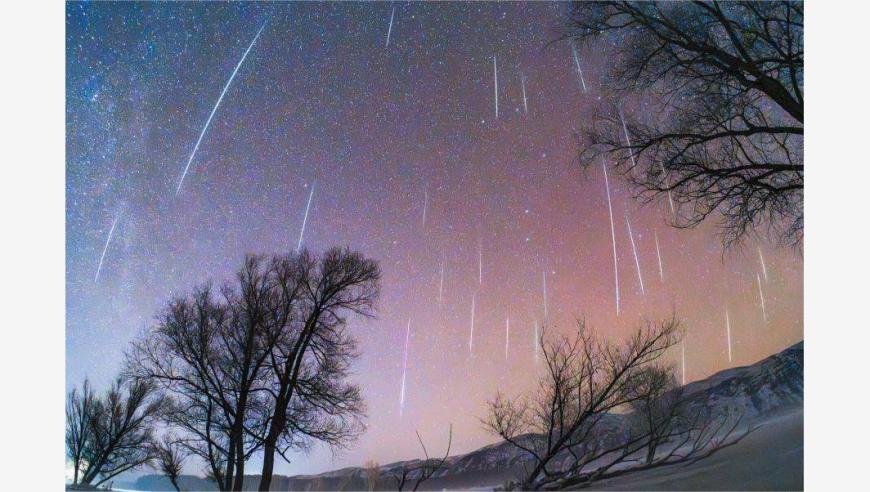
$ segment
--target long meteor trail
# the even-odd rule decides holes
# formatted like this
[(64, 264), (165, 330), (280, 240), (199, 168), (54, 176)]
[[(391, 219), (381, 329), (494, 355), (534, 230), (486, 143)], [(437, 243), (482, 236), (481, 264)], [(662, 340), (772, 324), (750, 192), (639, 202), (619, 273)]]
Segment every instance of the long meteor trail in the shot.
[(732, 361), (732, 352), (731, 329), (730, 318), (727, 306), (725, 311), (726, 325), (726, 333), (728, 348), (728, 353), (729, 363), (733, 362)]
[(534, 361), (536, 365), (538, 363), (539, 355), (539, 328), (538, 321), (536, 318), (534, 321), (534, 336), (533, 347)]
[(524, 113), (528, 115), (528, 108), (526, 92), (525, 81), (525, 77), (521, 72), (520, 76), (521, 80), (522, 93), (523, 101)]
[(222, 90), (219, 97), (212, 110), (196, 142), (185, 167), (176, 189), (176, 196), (179, 194), (184, 180), (190, 168), (192, 162), (203, 138), (223, 98), (241, 66), (244, 62), (248, 54), (253, 47), (266, 25), (265, 21), (242, 56)]
[(496, 56), (493, 56), (494, 76), (494, 90), (495, 112), (495, 117), (497, 120), (499, 115), (498, 100), (498, 84), (497, 65), (497, 61)]
[(763, 275), (765, 282), (769, 281), (768, 280), (768, 275), (764, 259), (761, 248), (759, 245), (758, 249)]
[(422, 227), (425, 228), (427, 215), (428, 197), (428, 190), (424, 190), (424, 199), (422, 215)]
[(546, 278), (546, 269), (542, 273), (543, 298), (543, 320), (546, 324), (548, 317), (547, 287)]
[(408, 355), (410, 335), (411, 320), (409, 317), (406, 333), (406, 337), (404, 349), (403, 368), (401, 384), (400, 399), (400, 418), (403, 414), (405, 399), (406, 377)]
[(685, 346), (685, 342), (683, 339), (681, 342), (681, 357), (682, 379), (682, 385), (685, 386), (686, 382), (686, 365)]
[(629, 218), (626, 212), (625, 218), (632, 248), (633, 255), (635, 260), (638, 279), (642, 295), (645, 295), (644, 285), (641, 270), (639, 263), (639, 259), (630, 223)]
[(605, 184), (610, 221), (611, 229), (614, 270), (615, 286), (616, 310), (617, 317), (619, 314), (619, 303), (620, 299), (619, 294), (619, 285), (618, 266), (615, 239), (615, 231), (610, 191), (608, 177), (606, 169), (606, 165), (602, 162), (602, 167), (604, 171)]
[(662, 261), (660, 253), (659, 243), (657, 235), (657, 231), (654, 231), (654, 235), (655, 241), (658, 264), (660, 275), (660, 279), (663, 283), (664, 278), (663, 277), (663, 270)]
[(619, 110), (619, 115), (624, 132), (624, 135), (628, 146), (629, 154), (630, 158), (632, 162), (632, 168), (636, 167), (636, 162), (633, 153), (632, 145), (625, 121), (622, 114), (622, 110)]
[(389, 23), (387, 36), (385, 48), (387, 48), (389, 45), (391, 33), (395, 11), (395, 7), (393, 7)]
[(312, 186), (308, 201), (307, 203), (299, 238), (297, 246), (297, 254), (301, 249), (306, 225), (309, 214), (311, 204), (313, 197), (315, 186), (312, 182)]
[(663, 163), (659, 161), (660, 166), (667, 190), (667, 194), (670, 207), (673, 216), (675, 216), (675, 209), (670, 188), (670, 184)]
[(767, 320), (766, 310), (764, 297), (762, 287), (760, 274), (757, 273), (757, 283), (759, 292), (760, 302), (762, 312), (765, 323)]
[(575, 45), (571, 43), (573, 58), (582, 86), (584, 93), (587, 93), (587, 89), (580, 64)]
[(117, 215), (113, 221), (113, 222), (107, 237), (99, 262), (96, 272), (94, 280), (95, 284), (97, 282), (106, 253), (114, 232), (118, 218)]

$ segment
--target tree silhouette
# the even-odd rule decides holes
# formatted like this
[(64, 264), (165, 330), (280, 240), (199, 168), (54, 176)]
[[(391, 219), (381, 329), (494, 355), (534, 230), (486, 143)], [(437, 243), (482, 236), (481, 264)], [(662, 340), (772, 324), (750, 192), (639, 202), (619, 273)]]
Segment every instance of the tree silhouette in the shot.
[(154, 459), (153, 427), (164, 409), (164, 400), (155, 390), (154, 386), (146, 382), (131, 381), (118, 377), (104, 396), (96, 397), (86, 381), (80, 395), (75, 388), (68, 395), (67, 418), (67, 454), (71, 455), (76, 468), (74, 481), (86, 485), (99, 486), (119, 474), (150, 463)]
[(347, 249), (333, 248), (318, 258), (305, 251), (272, 257), (248, 255), (234, 282), (224, 284), (217, 295), (209, 284), (195, 288), (191, 294), (174, 298), (158, 316), (156, 324), (146, 330), (127, 352), (125, 373), (136, 380), (156, 383), (169, 397), (170, 410), (165, 413), (165, 422), (178, 431), (177, 445), (206, 462), (206, 474), (215, 478), (221, 490), (242, 490), (245, 463), (255, 452), (264, 451), (264, 462), (260, 487), (270, 488), (275, 453), (287, 459), (287, 451), (306, 448), (315, 441), (342, 447), (361, 432), (364, 407), (359, 387), (346, 381), (351, 363), (356, 356), (356, 343), (346, 328), (348, 314), (371, 316), (379, 291), (380, 270), (375, 262)]
[(716, 213), (726, 247), (738, 243), (750, 232), (765, 230), (782, 242), (799, 247), (803, 233), (803, 10), (802, 2), (647, 2), (607, 1), (574, 3), (563, 37), (590, 49), (607, 51), (607, 70), (602, 79), (602, 102), (580, 132), (581, 146), (579, 161), (586, 168), (601, 158), (632, 185), (636, 195), (644, 203), (667, 196), (673, 210), (672, 223), (678, 227), (694, 227)]

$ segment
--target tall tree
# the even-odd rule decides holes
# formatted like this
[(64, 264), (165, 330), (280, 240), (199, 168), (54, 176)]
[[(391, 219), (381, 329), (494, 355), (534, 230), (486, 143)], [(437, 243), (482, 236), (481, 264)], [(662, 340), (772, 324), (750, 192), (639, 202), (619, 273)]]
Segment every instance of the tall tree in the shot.
[(637, 196), (645, 202), (667, 196), (674, 208), (673, 225), (693, 228), (712, 215), (718, 217), (726, 247), (741, 241), (748, 233), (765, 229), (783, 243), (799, 246), (803, 233), (803, 3), (791, 1), (749, 2), (656, 2), (600, 1), (575, 3), (569, 14), (565, 38), (596, 51), (606, 51), (607, 61), (601, 87), (603, 102), (581, 132), (580, 164), (589, 167), (600, 156), (633, 186)]
[(268, 417), (268, 430), (263, 442), (264, 460), (259, 491), (270, 490), (276, 452), (284, 457), (284, 450), (307, 438), (340, 447), (363, 430), (359, 420), (364, 410), (359, 388), (346, 381), (350, 365), (356, 354), (355, 341), (347, 331), (347, 316), (353, 314), (366, 317), (371, 316), (380, 292), (380, 270), (376, 262), (346, 248), (332, 248), (317, 259), (304, 251), (294, 258), (277, 263), (275, 277), (281, 288), (284, 298), (296, 304), (292, 310), (279, 309), (274, 327), (269, 365), (270, 377), (271, 413)]
[(156, 325), (150, 328), (133, 344), (127, 354), (127, 372), (134, 378), (155, 382), (171, 395), (176, 408), (183, 411), (169, 413), (169, 422), (185, 430), (187, 437), (181, 440), (191, 452), (205, 459), (211, 475), (221, 478), (219, 485), (222, 490), (242, 490), (245, 463), (260, 447), (259, 431), (251, 426), (256, 424), (253, 407), (261, 401), (255, 393), (269, 351), (265, 341), (267, 308), (274, 294), (267, 260), (259, 256), (248, 256), (236, 276), (236, 284), (225, 283), (216, 297), (208, 285), (196, 288), (192, 294), (174, 299), (159, 316)]
[(376, 263), (346, 249), (334, 248), (318, 259), (304, 251), (298, 254), (247, 257), (233, 284), (225, 284), (216, 296), (208, 285), (196, 288), (192, 294), (172, 300), (156, 321), (132, 346), (127, 355), (126, 372), (137, 380), (153, 381), (171, 396), (173, 412), (167, 412), (166, 422), (181, 432), (178, 444), (205, 461), (208, 475), (214, 477), (222, 490), (242, 490), (245, 463), (255, 452), (264, 451), (263, 486), (269, 487), (276, 453), (286, 458), (287, 451), (304, 448), (316, 440), (340, 447), (361, 432), (364, 407), (359, 388), (347, 381), (351, 363), (356, 355), (356, 343), (346, 330), (347, 314), (371, 316), (379, 291), (380, 272)]

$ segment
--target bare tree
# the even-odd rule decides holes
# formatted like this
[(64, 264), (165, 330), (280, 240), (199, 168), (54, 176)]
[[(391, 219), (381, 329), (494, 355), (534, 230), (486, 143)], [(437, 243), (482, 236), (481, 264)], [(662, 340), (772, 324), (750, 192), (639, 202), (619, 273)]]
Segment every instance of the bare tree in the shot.
[(159, 442), (155, 443), (154, 453), (156, 458), (157, 468), (170, 482), (177, 492), (181, 490), (178, 481), (180, 475), (185, 461), (188, 455), (184, 447), (171, 435), (167, 435)]
[(262, 431), (256, 428), (257, 407), (265, 401), (257, 392), (263, 377), (263, 369), (269, 354), (267, 342), (268, 308), (275, 296), (269, 261), (261, 256), (248, 255), (236, 276), (236, 284), (224, 284), (217, 297), (208, 285), (196, 288), (192, 294), (174, 299), (158, 317), (157, 323), (133, 343), (127, 354), (127, 373), (140, 380), (154, 381), (173, 397), (175, 407), (181, 411), (168, 413), (168, 422), (185, 431), (186, 436), (180, 440), (188, 451), (204, 459), (208, 465), (210, 475), (221, 479), (218, 484), (221, 490), (242, 490), (245, 463), (262, 445)]
[(356, 356), (356, 343), (347, 331), (347, 315), (373, 316), (373, 309), (380, 292), (380, 270), (376, 262), (348, 249), (332, 248), (317, 259), (306, 252), (275, 262), (275, 278), (281, 295), (274, 314), (268, 369), (270, 373), (268, 430), (263, 441), (264, 459), (259, 490), (267, 492), (270, 488), (276, 453), (286, 458), (286, 451), (310, 439), (341, 447), (356, 437), (363, 429), (361, 423), (364, 407), (359, 387), (346, 381), (351, 363)]
[(93, 407), (93, 416), (89, 421), (88, 437), (85, 441), (80, 457), (80, 463), (83, 467), (81, 480), (82, 484), (98, 486), (111, 479), (119, 474), (150, 463), (154, 457), (152, 444), (153, 426), (163, 410), (164, 402), (153, 385), (146, 382), (125, 380), (119, 377), (104, 396), (95, 399)]
[(83, 460), (86, 450), (92, 439), (93, 422), (96, 415), (97, 405), (97, 398), (86, 378), (79, 393), (78, 388), (73, 388), (68, 394), (66, 408), (66, 448), (67, 456), (73, 463), (73, 484), (79, 484), (79, 475), (84, 465)]
[(605, 101), (581, 132), (580, 164), (589, 167), (601, 156), (635, 188), (636, 194), (644, 203), (667, 196), (674, 208), (673, 225), (693, 228), (715, 213), (721, 215), (720, 225), (726, 247), (739, 242), (749, 232), (765, 229), (783, 242), (799, 246), (803, 232), (803, 3), (791, 1), (749, 2), (656, 2), (604, 1), (574, 3), (564, 36), (594, 51), (606, 50), (608, 70), (601, 85)]
[[(580, 320), (576, 336), (541, 337), (541, 347), (547, 374), (541, 379), (536, 397), (511, 400), (499, 393), (490, 404), (489, 416), (484, 422), (485, 427), (531, 457), (531, 467), (520, 486), (524, 490), (550, 487), (583, 471), (587, 464), (634, 443), (621, 440), (612, 448), (598, 440), (601, 421), (612, 411), (630, 405), (637, 397), (635, 388), (643, 368), (653, 362), (678, 341), (678, 321), (672, 320), (659, 324), (645, 323), (622, 347), (597, 339)], [(567, 466), (562, 464), (566, 455), (573, 457)], [(539, 435), (543, 439), (529, 438), (529, 433)]]
[(672, 369), (653, 365), (640, 372), (633, 389), (634, 397), (631, 405), (632, 411), (633, 423), (639, 434), (645, 436), (644, 443), (646, 450), (645, 464), (649, 465), (654, 462), (659, 447), (668, 443), (677, 431), (681, 415), (684, 411), (683, 388), (678, 385)]
[(416, 435), (424, 454), (424, 459), (403, 463), (400, 469), (392, 473), (390, 477), (395, 481), (397, 490), (401, 491), (406, 489), (410, 485), (412, 490), (416, 492), (422, 484), (430, 479), (439, 471), (445, 468), (452, 444), (452, 423), (449, 429), (447, 448), (442, 458), (429, 457), (428, 451), (419, 433), (415, 431)]
[(738, 411), (717, 412), (686, 397), (675, 381), (672, 368), (655, 364), (660, 356), (678, 341), (678, 322), (672, 320), (659, 323), (644, 323), (622, 347), (602, 341), (589, 333), (581, 320), (575, 337), (541, 338), (540, 342), (547, 370), (534, 397), (510, 400), (499, 394), (490, 404), (490, 415), (484, 422), (485, 427), (525, 453), (527, 459), (526, 473), (518, 487), (523, 489), (555, 489), (584, 486), (599, 480), (644, 469), (703, 459), (724, 448), (736, 444), (754, 429), (742, 429), (742, 413)]
[(275, 453), (287, 459), (286, 452), (307, 448), (316, 441), (342, 447), (362, 431), (363, 402), (359, 387), (346, 381), (352, 360), (356, 357), (356, 343), (346, 330), (346, 316), (351, 313), (370, 317), (379, 292), (380, 273), (376, 263), (346, 249), (335, 248), (318, 259), (306, 252), (268, 257), (248, 255), (233, 284), (225, 284), (216, 296), (208, 285), (197, 288), (189, 295), (175, 298), (127, 353), (126, 373), (138, 380), (156, 382), (172, 399), (173, 412), (167, 412), (165, 421), (181, 433), (177, 444), (205, 461), (209, 475), (217, 478), (220, 490), (242, 490), (245, 463), (255, 452), (264, 451), (264, 466), (261, 487), (270, 488)]

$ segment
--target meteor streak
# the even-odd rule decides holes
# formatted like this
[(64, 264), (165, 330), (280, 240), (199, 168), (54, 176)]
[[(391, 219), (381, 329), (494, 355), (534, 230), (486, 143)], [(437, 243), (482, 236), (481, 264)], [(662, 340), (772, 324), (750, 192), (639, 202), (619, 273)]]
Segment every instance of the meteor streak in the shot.
[(635, 243), (629, 219), (627, 212), (625, 217), (631, 244), (634, 257), (636, 265), (637, 273), (642, 295), (645, 295), (645, 291), (640, 267), (639, 262), (639, 258), (637, 252)]
[(197, 140), (185, 167), (182, 175), (177, 186), (175, 195), (178, 195), (200, 144), (222, 100), (238, 71), (266, 25), (266, 22), (264, 22), (239, 61), (232, 73), (229, 79), (225, 85), (206, 122)]
[(546, 323), (548, 317), (547, 294), (546, 273), (545, 269), (542, 273), (543, 295), (543, 300), (544, 322)]
[(473, 344), (474, 326), (475, 304), (475, 297), (474, 294), (472, 298), (471, 317), (470, 329), (469, 344), (469, 355), (473, 355)]
[(758, 251), (762, 268), (763, 276), (766, 283), (768, 280), (768, 275), (764, 259), (761, 249), (759, 245), (758, 250)]
[(767, 320), (766, 312), (765, 303), (762, 287), (760, 274), (757, 273), (757, 282), (762, 312), (765, 323)]
[(672, 215), (675, 215), (675, 209), (670, 188), (669, 180), (662, 162), (659, 161), (666, 187), (668, 188), (667, 192), (670, 208), (672, 212)]
[(539, 320), (535, 319), (534, 324), (534, 340), (533, 347), (534, 359), (536, 365), (538, 363), (539, 353), (539, 332), (538, 321)]
[(686, 366), (685, 347), (685, 343), (683, 339), (681, 342), (681, 356), (682, 378), (682, 385), (685, 386), (686, 382)]
[(623, 117), (621, 110), (619, 110), (619, 115), (622, 125), (624, 132), (624, 134), (628, 147), (630, 158), (632, 162), (632, 168), (636, 167), (636, 162), (633, 154), (632, 145), (626, 124)]
[(391, 33), (395, 11), (395, 7), (393, 7), (389, 23), (387, 36), (385, 48), (387, 48), (389, 45)]
[(305, 229), (314, 192), (315, 184), (312, 182), (312, 186), (305, 212), (303, 221), (297, 246), (297, 253), (301, 250), (304, 234)]
[(401, 385), (400, 400), (400, 418), (403, 414), (405, 399), (406, 377), (408, 355), (410, 334), (411, 319), (409, 317), (406, 333), (406, 337), (404, 349), (403, 368)]
[(521, 80), (522, 93), (523, 99), (523, 103), (524, 111), (527, 115), (528, 113), (528, 109), (526, 93), (525, 82), (525, 77), (522, 73), (520, 74)]
[(94, 280), (95, 284), (97, 282), (106, 253), (114, 232), (118, 218), (117, 215), (113, 221), (113, 222), (107, 237), (106, 242), (103, 249), (96, 272)]
[(663, 282), (663, 269), (661, 257), (660, 252), (659, 243), (657, 235), (657, 231), (654, 231), (654, 236), (655, 240), (656, 250), (661, 281)]
[(726, 332), (728, 347), (728, 353), (729, 363), (733, 362), (732, 361), (732, 352), (731, 331), (731, 327), (729, 314), (727, 307), (725, 311), (726, 323)]
[(585, 83), (585, 82), (580, 65), (579, 59), (577, 54), (575, 45), (572, 43), (571, 45), (573, 57), (575, 64), (582, 86), (584, 93), (587, 93), (587, 89)]
[(608, 178), (606, 170), (606, 165), (602, 162), (602, 167), (604, 171), (605, 183), (609, 213), (612, 237), (613, 260), (614, 264), (615, 291), (616, 303), (616, 309), (617, 317), (619, 314), (619, 286), (618, 267), (615, 240), (615, 230), (613, 218), (612, 206)]
[(424, 190), (424, 200), (422, 216), (422, 227), (425, 228), (426, 222), (427, 213), (428, 197), (428, 190)]
[(496, 56), (493, 56), (494, 70), (494, 90), (495, 112), (495, 118), (498, 119), (499, 112), (498, 105), (498, 88), (497, 65), (497, 61)]

